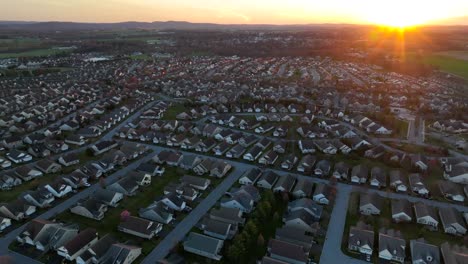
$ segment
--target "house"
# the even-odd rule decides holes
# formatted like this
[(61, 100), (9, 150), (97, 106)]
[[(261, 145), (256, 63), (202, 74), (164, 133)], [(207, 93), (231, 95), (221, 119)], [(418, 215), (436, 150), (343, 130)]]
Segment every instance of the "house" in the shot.
[(289, 174), (288, 175), (282, 176), (280, 176), (273, 188), (273, 191), (276, 192), (285, 192), (289, 193), (292, 189), (296, 181), (296, 178), (293, 176)]
[(368, 167), (362, 164), (358, 164), (360, 165), (357, 165), (352, 168), (351, 177), (351, 182), (354, 183), (361, 184), (366, 183), (366, 182), (368, 178)]
[(27, 152), (28, 150), (28, 153), (35, 157), (40, 158), (47, 157), (51, 155), (51, 151), (44, 145), (46, 144), (40, 143), (42, 144), (37, 144), (29, 146)]
[(283, 221), (285, 226), (294, 227), (302, 230), (309, 233), (313, 233), (317, 232), (316, 230), (318, 222), (322, 212), (321, 207), (317, 207), (315, 212), (311, 212), (305, 209), (299, 209), (288, 213), (283, 217)]
[(389, 172), (390, 178), (390, 186), (395, 190), (398, 192), (407, 192), (408, 188), (407, 177), (402, 174), (404, 173), (400, 170), (392, 170)]
[(145, 162), (147, 163), (141, 163), (136, 169), (136, 171), (142, 173), (147, 174), (153, 177), (156, 176), (162, 176), (165, 170), (164, 167), (162, 167), (153, 163), (149, 162)]
[(466, 184), (468, 183), (468, 166), (461, 165), (451, 166), (450, 171), (445, 170), (444, 174), (444, 178), (450, 181), (455, 183)]
[(353, 137), (346, 140), (350, 143), (349, 144), (353, 150), (357, 150), (366, 148), (372, 145), (367, 141), (358, 137)]
[(413, 207), (414, 207), (416, 220), (417, 223), (423, 225), (427, 227), (431, 230), (437, 230), (438, 228), (439, 223), (436, 211), (437, 210), (433, 207), (421, 202), (417, 202), (419, 203), (415, 203)]
[(376, 193), (361, 193), (360, 196), (359, 212), (364, 215), (380, 215), (381, 212), (383, 208), (383, 202), (384, 202), (382, 197)]
[(310, 251), (310, 250), (315, 242), (313, 237), (308, 235), (307, 234), (303, 229), (297, 228), (293, 226), (283, 226), (283, 227), (276, 229), (275, 235), (275, 239), (290, 243), (291, 243), (304, 247), (305, 251)]
[(441, 249), (441, 253), (443, 260), (444, 258), (444, 263), (448, 264), (467, 263), (468, 261), (468, 253), (467, 255), (468, 249), (466, 245), (454, 245), (448, 242), (444, 242), (440, 247)]
[(3, 217), (0, 216), (0, 233), (1, 233), (10, 226), (11, 226), (11, 219)]
[(167, 206), (169, 208), (176, 211), (183, 211), (186, 207), (186, 203), (175, 191), (164, 196), (161, 200), (161, 202)]
[(194, 167), (193, 170), (197, 175), (203, 175), (210, 172), (215, 162), (214, 160), (208, 158), (203, 160)]
[(274, 262), (265, 262), (268, 263), (288, 263), (301, 264), (305, 264), (309, 263), (308, 255), (308, 251), (302, 246), (295, 244), (276, 239), (270, 239), (268, 246), (268, 251), (270, 255)]
[(339, 162), (334, 165), (334, 171), (332, 175), (334, 177), (339, 180), (346, 180), (348, 179), (348, 175), (351, 167), (346, 163), (342, 161)]
[(151, 180), (152, 178), (150, 174), (145, 173), (141, 172), (132, 171), (128, 173), (126, 177), (129, 178), (129, 177), (133, 179), (138, 185), (138, 186), (142, 187), (147, 186), (151, 184)]
[(199, 195), (199, 191), (198, 191), (191, 187), (186, 183), (170, 183), (164, 187), (164, 194), (166, 195), (171, 193), (175, 193), (184, 199), (188, 201), (194, 201)]
[(229, 171), (232, 167), (232, 165), (226, 162), (221, 160), (216, 160), (212, 165), (210, 171), (210, 176), (220, 178), (224, 177)]
[(247, 136), (242, 138), (238, 141), (240, 145), (246, 148), (252, 145), (257, 142), (258, 138), (254, 135), (249, 135)]
[(348, 250), (359, 253), (366, 258), (369, 262), (372, 255), (374, 246), (374, 232), (372, 227), (368, 226), (361, 222), (358, 222), (356, 226), (351, 226), (348, 241)]
[(258, 163), (266, 165), (274, 165), (274, 164), (277, 160), (279, 156), (275, 151), (271, 150), (270, 150), (264, 154), (258, 161)]
[(21, 199), (18, 199), (8, 203), (0, 203), (0, 216), (6, 217), (14, 220), (19, 221), (23, 219), (28, 217), (36, 212), (36, 206), (32, 205)]
[(59, 179), (51, 183), (46, 184), (41, 187), (44, 189), (45, 189), (57, 198), (61, 198), (66, 196), (68, 194), (73, 190), (71, 186), (67, 184), (63, 181)]
[(232, 225), (232, 224), (220, 221), (214, 220), (209, 218), (205, 218), (201, 223), (201, 230), (202, 228), (204, 234), (221, 240), (232, 239), (235, 234), (237, 233), (238, 229), (236, 225)]
[(48, 174), (57, 173), (61, 171), (62, 170), (62, 166), (59, 164), (49, 159), (43, 159), (36, 162), (35, 167), (43, 173)]
[(263, 149), (259, 146), (256, 145), (250, 149), (243, 155), (243, 159), (249, 161), (253, 162), (254, 161), (258, 159), (262, 153), (262, 151)]
[(327, 160), (320, 160), (316, 165), (314, 170), (314, 174), (320, 177), (323, 177), (328, 175), (330, 171), (331, 167), (331, 165), (329, 161)]
[(365, 157), (372, 158), (372, 159), (376, 159), (382, 157), (385, 153), (385, 149), (384, 147), (379, 145), (380, 146), (375, 147), (365, 151)]
[(164, 224), (169, 224), (174, 218), (173, 214), (169, 208), (164, 203), (160, 202), (156, 202), (145, 208), (141, 208), (139, 211), (139, 216), (146, 219)]
[(442, 207), (440, 208), (439, 209), (439, 214), (444, 232), (448, 234), (463, 236), (467, 233), (467, 228), (461, 216), (461, 213), (452, 207)]
[(95, 243), (85, 251), (79, 255), (76, 259), (76, 263), (79, 264), (95, 263), (99, 263), (102, 261), (103, 257), (113, 244), (117, 242), (113, 236), (109, 234), (107, 234), (102, 237)]
[(139, 186), (135, 179), (131, 177), (123, 177), (123, 178), (114, 183), (110, 185), (108, 185), (106, 189), (116, 192), (120, 193), (126, 196), (134, 196), (139, 188)]
[(153, 156), (153, 161), (157, 163), (158, 164), (166, 164), (170, 166), (176, 167), (179, 164), (183, 157), (183, 155), (181, 152), (177, 152), (173, 151), (164, 150), (159, 153), (159, 154), (154, 157)]
[(320, 205), (319, 205), (309, 198), (302, 198), (298, 199), (288, 203), (288, 213), (292, 213), (297, 211), (304, 210), (311, 215), (314, 220), (315, 221), (319, 221), (321, 217), (323, 209), (324, 208)]
[(95, 229), (87, 228), (79, 233), (73, 238), (64, 245), (57, 249), (57, 254), (63, 257), (69, 261), (73, 261), (80, 255), (90, 248), (94, 244), (98, 241), (98, 235)]
[(420, 174), (416, 173), (414, 173), (409, 175), (409, 181), (410, 187), (412, 191), (413, 192), (421, 196), (425, 197), (429, 196), (429, 191), (426, 186), (424, 182), (422, 180)]
[(267, 189), (272, 189), (279, 177), (280, 176), (272, 171), (266, 171), (268, 172), (264, 172), (258, 180), (256, 184), (259, 187)]
[(307, 154), (314, 153), (315, 151), (314, 145), (315, 145), (313, 141), (309, 140), (299, 140), (298, 144), (300, 149), (302, 153), (303, 154)]
[(290, 170), (294, 167), (298, 160), (297, 156), (296, 156), (292, 153), (286, 156), (281, 164), (281, 168), (285, 169)]
[(245, 147), (240, 144), (238, 144), (236, 145), (228, 151), (226, 152), (225, 156), (228, 158), (233, 158), (237, 159), (239, 158), (245, 153), (246, 149)]
[(422, 171), (426, 171), (428, 168), (428, 162), (426, 157), (419, 153), (410, 156), (411, 160), (411, 164), (415, 167)]
[(97, 143), (90, 147), (90, 148), (93, 152), (95, 156), (102, 154), (118, 146), (118, 144), (116, 141), (112, 140), (105, 140)]
[(212, 219), (232, 224), (233, 225), (243, 225), (245, 222), (245, 218), (242, 217), (243, 212), (239, 209), (235, 208), (221, 207), (219, 209), (215, 209), (215, 208), (211, 209), (211, 210), (208, 216), (211, 220)]
[(312, 155), (308, 154), (306, 155), (304, 155), (300, 161), (297, 167), (297, 171), (300, 172), (307, 174), (311, 173), (315, 164), (316, 161), (316, 157)]
[(217, 142), (215, 139), (211, 138), (206, 138), (200, 142), (195, 146), (195, 150), (198, 152), (202, 152), (206, 153), (213, 149), (216, 146)]
[(191, 231), (183, 243), (184, 250), (191, 253), (195, 254), (215, 260), (219, 261), (222, 257), (220, 253), (224, 243), (223, 240), (200, 234)]
[(434, 264), (441, 263), (440, 258), (440, 256), (439, 247), (435, 246), (436, 245), (429, 244), (423, 239), (425, 238), (421, 238), (414, 240), (410, 240), (410, 250), (412, 261), (413, 264), (421, 264), (425, 263), (430, 264)]
[(115, 207), (117, 207), (119, 202), (123, 199), (124, 195), (125, 194), (117, 192), (109, 189), (105, 189), (99, 188), (93, 193), (92, 197), (95, 199), (108, 206)]
[(285, 153), (286, 149), (286, 141), (280, 140), (279, 140), (275, 142), (273, 148), (274, 151), (281, 154)]
[(330, 203), (331, 197), (331, 190), (330, 186), (323, 184), (317, 184), (314, 192), (312, 197), (314, 201), (320, 204), (327, 205)]
[(242, 176), (238, 180), (240, 184), (245, 185), (253, 185), (259, 179), (262, 174), (262, 172), (260, 169), (256, 168), (252, 168), (252, 169), (245, 171)]
[(17, 241), (22, 244), (26, 244), (35, 247), (36, 249), (45, 253), (52, 249), (55, 250), (65, 245), (75, 237), (77, 236), (78, 232), (78, 227), (75, 225), (67, 225), (53, 222), (43, 219), (39, 219), (37, 218), (30, 221), (25, 228), (16, 238)]
[(299, 178), (292, 192), (292, 195), (296, 198), (301, 198), (310, 197), (312, 193), (313, 185), (314, 184), (310, 181), (306, 180), (302, 178)]
[(412, 222), (414, 218), (414, 214), (411, 205), (409, 201), (405, 199), (398, 199), (396, 200), (392, 200), (391, 203), (391, 208), (392, 220), (397, 223), (404, 222)]
[(406, 255), (405, 251), (406, 247), (406, 242), (398, 231), (392, 230), (381, 230), (379, 233), (379, 259), (386, 261), (390, 261), (398, 263), (404, 263)]
[(58, 160), (58, 162), (64, 166), (68, 167), (71, 166), (81, 163), (80, 162), (78, 155), (75, 153), (70, 153), (68, 154), (62, 155)]
[(179, 167), (186, 170), (191, 170), (197, 166), (202, 160), (199, 156), (195, 155), (183, 155), (183, 157), (180, 163), (179, 162)]
[(72, 134), (65, 139), (65, 143), (66, 143), (78, 146), (83, 146), (86, 142), (86, 141), (83, 136), (78, 135), (74, 134)]
[(15, 149), (13, 149), (5, 155), (10, 160), (14, 162), (15, 164), (24, 163), (28, 162), (32, 160), (32, 156), (24, 152), (19, 151)]
[(43, 173), (40, 171), (32, 168), (32, 167), (28, 165), (24, 165), (19, 167), (18, 167), (15, 169), (14, 170), (15, 175), (24, 181), (29, 181), (35, 178), (37, 178), (43, 176)]
[(438, 184), (440, 190), (442, 195), (446, 198), (457, 202), (463, 202), (465, 201), (465, 197), (463, 193), (462, 187), (455, 183), (447, 181), (440, 181)]
[(337, 148), (334, 147), (330, 142), (326, 141), (321, 141), (322, 140), (318, 141), (314, 141), (314, 143), (318, 150), (320, 150), (322, 153), (327, 154), (333, 155), (337, 153)]
[(194, 188), (203, 191), (205, 191), (211, 183), (212, 182), (208, 179), (207, 179), (200, 177), (188, 175), (185, 175), (179, 180), (183, 183), (185, 183)]
[(255, 202), (250, 195), (245, 193), (239, 192), (235, 193), (234, 193), (228, 198), (223, 198), (220, 203), (221, 207), (232, 208), (238, 209), (243, 212), (245, 213), (249, 213), (253, 210), (254, 202)]
[(52, 193), (51, 193), (46, 189), (40, 189), (42, 190), (29, 191), (23, 192), (20, 196), (23, 200), (32, 205), (37, 207), (42, 208), (50, 207), (51, 205), (55, 200), (55, 198)]
[(370, 185), (377, 188), (385, 188), (387, 185), (387, 178), (385, 170), (380, 167), (376, 166), (374, 166), (371, 170)]
[(121, 221), (118, 227), (119, 231), (139, 237), (150, 240), (151, 239), (160, 232), (162, 231), (162, 224), (158, 223), (148, 220), (132, 216), (125, 216)]
[(94, 198), (89, 198), (87, 199), (83, 199), (77, 202), (74, 206), (70, 207), (70, 211), (75, 214), (92, 219), (97, 220), (102, 220), (104, 217), (104, 215), (107, 210), (107, 205)]

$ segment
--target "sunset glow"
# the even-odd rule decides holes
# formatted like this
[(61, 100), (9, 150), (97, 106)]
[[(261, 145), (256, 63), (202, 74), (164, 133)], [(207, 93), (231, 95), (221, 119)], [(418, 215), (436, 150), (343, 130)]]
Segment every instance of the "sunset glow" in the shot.
[(13, 1), (2, 1), (2, 7), (0, 11), (0, 20), (58, 21), (95, 22), (150, 21), (165, 21), (172, 20), (194, 22), (203, 22), (229, 24), (296, 24), (319, 23), (342, 23), (387, 25), (400, 27), (430, 23), (448, 24), (447, 19), (458, 18), (451, 23), (462, 24), (468, 24), (467, 18), (468, 12), (468, 1), (464, 0), (428, 1), (418, 0), (373, 1), (369, 0), (330, 0), (326, 1), (306, 0), (292, 0), (288, 1), (274, 0), (251, 0), (221, 1), (201, 0), (197, 1), (185, 0), (164, 1), (160, 0), (79, 0), (75, 1), (61, 0), (17, 0)]

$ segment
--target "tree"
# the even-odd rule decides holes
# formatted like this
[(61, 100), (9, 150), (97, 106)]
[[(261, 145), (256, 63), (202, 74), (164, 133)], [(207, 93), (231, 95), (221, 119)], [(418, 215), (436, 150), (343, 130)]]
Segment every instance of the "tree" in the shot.
[(257, 245), (258, 247), (262, 247), (264, 245), (265, 241), (265, 240), (262, 234), (259, 234), (257, 240)]

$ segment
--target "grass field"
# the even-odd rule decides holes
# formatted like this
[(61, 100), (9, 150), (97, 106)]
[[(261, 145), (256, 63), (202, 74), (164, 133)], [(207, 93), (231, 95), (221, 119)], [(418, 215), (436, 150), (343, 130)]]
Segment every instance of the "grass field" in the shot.
[(8, 58), (25, 57), (37, 57), (54, 55), (67, 53), (70, 51), (69, 50), (49, 49), (35, 49), (37, 50), (25, 51), (27, 52), (13, 53), (0, 53), (0, 59)]
[[(468, 60), (464, 58), (468, 57), (468, 52), (445, 52), (443, 53), (422, 55), (422, 61), (424, 64), (431, 65), (436, 67), (441, 71), (449, 73), (468, 79)], [(411, 55), (407, 58), (412, 59), (416, 59), (416, 56)]]

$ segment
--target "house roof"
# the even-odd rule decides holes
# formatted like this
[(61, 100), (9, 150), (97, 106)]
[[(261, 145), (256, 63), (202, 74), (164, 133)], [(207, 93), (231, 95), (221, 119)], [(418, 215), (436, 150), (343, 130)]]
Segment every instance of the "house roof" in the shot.
[(275, 255), (281, 256), (288, 259), (292, 259), (298, 261), (306, 263), (308, 262), (307, 254), (305, 253), (305, 249), (301, 246), (291, 243), (283, 241), (276, 239), (270, 239), (269, 244), (270, 254)]
[(131, 230), (141, 234), (145, 234), (148, 235), (155, 231), (158, 227), (158, 223), (141, 218), (132, 216), (128, 216), (127, 218), (120, 222), (119, 227), (119, 228), (123, 228)]
[(92, 241), (97, 238), (98, 235), (96, 230), (91, 228), (86, 228), (86, 229), (82, 231), (76, 236), (65, 244), (64, 246), (67, 250), (69, 255), (73, 255), (84, 247)]
[(184, 243), (184, 247), (188, 247), (202, 251), (210, 254), (217, 255), (219, 250), (223, 245), (223, 241), (215, 238), (200, 234), (194, 232), (190, 232)]
[(431, 263), (440, 263), (440, 258), (439, 247), (436, 246), (431, 244), (426, 243), (424, 239), (422, 238), (420, 239), (414, 240), (410, 240), (410, 247), (412, 258), (413, 261), (422, 260)]

